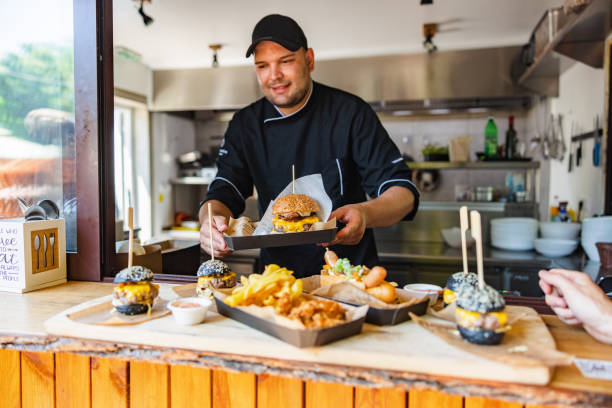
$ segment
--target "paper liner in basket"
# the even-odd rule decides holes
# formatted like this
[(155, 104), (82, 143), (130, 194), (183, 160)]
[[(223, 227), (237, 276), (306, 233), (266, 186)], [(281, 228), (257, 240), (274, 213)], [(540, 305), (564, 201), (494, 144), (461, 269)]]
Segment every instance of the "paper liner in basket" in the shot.
[[(313, 174), (297, 178), (294, 183), (295, 193), (308, 195), (318, 202), (320, 209), (317, 213), (318, 218), (323, 221), (313, 224), (310, 230), (317, 230), (330, 229), (336, 227), (336, 223), (335, 219), (327, 221), (332, 211), (332, 202), (325, 190), (321, 174)], [(272, 219), (273, 217), (272, 211), (274, 200), (269, 204), (263, 216), (259, 222), (253, 234), (254, 235), (263, 235), (272, 233), (273, 229)], [(293, 189), (292, 183), (289, 183), (281, 193), (276, 198), (292, 193)]]
[(167, 308), (167, 301), (159, 298), (156, 299), (152, 307), (150, 314), (144, 313), (131, 316), (116, 312), (109, 296), (108, 300), (67, 315), (68, 318), (76, 322), (81, 323), (97, 325), (107, 325), (111, 326), (124, 325), (133, 325), (141, 323), (168, 315), (170, 312)]
[[(291, 329), (304, 330), (320, 330), (318, 329), (308, 329), (300, 322), (278, 314), (275, 312), (273, 307), (269, 306), (262, 307), (253, 305), (248, 306), (236, 306), (236, 308), (244, 311), (252, 315), (257, 317)], [(345, 310), (345, 320), (337, 324), (338, 325), (353, 321), (363, 317), (367, 312), (367, 307), (352, 308), (342, 305)], [(228, 295), (220, 291), (214, 291), (214, 296), (223, 301)], [(315, 297), (307, 294), (302, 294), (308, 299), (315, 299)], [(332, 327), (337, 325), (327, 326), (328, 327)]]
[(470, 343), (462, 338), (457, 329), (455, 324), (427, 319), (411, 314), (412, 319), (424, 328), (445, 341), (451, 345), (479, 356), (511, 365), (522, 366), (545, 366), (549, 367), (572, 364), (573, 356), (556, 350), (555, 342), (545, 324), (534, 309), (525, 307), (507, 306), (506, 311), (511, 328), (506, 332), (502, 342), (498, 345), (479, 345)]
[(331, 298), (344, 302), (361, 305), (367, 305), (371, 307), (382, 309), (390, 309), (406, 307), (423, 301), (426, 297), (416, 298), (410, 296), (402, 290), (395, 290), (401, 303), (391, 304), (382, 301), (362, 290), (349, 282), (342, 282), (331, 285), (321, 286), (320, 274), (306, 278), (302, 278), (303, 286), (303, 290), (314, 295)]

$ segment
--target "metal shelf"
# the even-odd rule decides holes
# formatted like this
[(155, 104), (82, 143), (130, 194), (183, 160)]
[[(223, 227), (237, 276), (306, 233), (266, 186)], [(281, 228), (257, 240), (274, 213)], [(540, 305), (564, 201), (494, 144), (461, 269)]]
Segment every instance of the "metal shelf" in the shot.
[(177, 178), (170, 181), (172, 185), (208, 185), (212, 181), (210, 178), (194, 177), (184, 177), (180, 178)]
[(412, 169), (480, 169), (484, 170), (491, 169), (509, 170), (518, 169), (539, 169), (540, 163), (536, 161), (482, 161), (480, 162), (407, 162), (407, 165)]

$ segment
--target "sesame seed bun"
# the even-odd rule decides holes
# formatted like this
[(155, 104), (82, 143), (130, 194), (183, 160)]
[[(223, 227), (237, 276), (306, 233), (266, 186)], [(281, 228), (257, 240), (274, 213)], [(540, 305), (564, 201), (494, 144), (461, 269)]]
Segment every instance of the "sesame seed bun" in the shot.
[(320, 207), (316, 200), (304, 194), (290, 194), (279, 197), (275, 202), (273, 208), (273, 214), (287, 214), (297, 212), (301, 214), (307, 214), (320, 211)]

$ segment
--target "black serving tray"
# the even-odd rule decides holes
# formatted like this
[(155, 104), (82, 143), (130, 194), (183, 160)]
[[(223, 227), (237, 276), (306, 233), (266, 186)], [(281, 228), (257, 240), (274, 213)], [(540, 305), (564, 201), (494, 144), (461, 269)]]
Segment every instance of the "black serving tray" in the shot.
[[(390, 325), (395, 325), (410, 319), (409, 313), (413, 313), (418, 316), (426, 314), (427, 308), (429, 303), (429, 299), (427, 296), (423, 301), (408, 306), (392, 308), (377, 308), (369, 305), (365, 322), (381, 326)], [(316, 275), (307, 278), (303, 278), (305, 289), (305, 293), (320, 288), (320, 276)], [(361, 305), (340, 299), (332, 297), (317, 295), (317, 296), (336, 301), (340, 303), (357, 307)], [(400, 297), (409, 298), (408, 292), (396, 288), (396, 291)]]
[(330, 229), (291, 233), (282, 233), (239, 237), (223, 236), (228, 247), (233, 250), (257, 248), (277, 247), (297, 245), (325, 242), (331, 242), (335, 237), (338, 228), (332, 228)]
[[(360, 333), (365, 319), (365, 313), (360, 317), (354, 320), (342, 324), (320, 329), (293, 329), (259, 317), (249, 313), (237, 307), (232, 307), (226, 304), (218, 293), (214, 293), (214, 297), (218, 313), (240, 322), (250, 327), (265, 333), (300, 348), (319, 346), (327, 344)], [(346, 306), (344, 308), (358, 309), (358, 307)]]

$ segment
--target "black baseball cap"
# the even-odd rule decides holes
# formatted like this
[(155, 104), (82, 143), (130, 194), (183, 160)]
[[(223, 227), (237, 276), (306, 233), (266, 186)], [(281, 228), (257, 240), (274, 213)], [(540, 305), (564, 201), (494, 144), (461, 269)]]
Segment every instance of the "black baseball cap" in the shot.
[(252, 33), (252, 42), (246, 53), (247, 58), (251, 55), (259, 42), (264, 41), (272, 41), (281, 45), (291, 51), (296, 51), (302, 47), (307, 50), (307, 40), (302, 30), (295, 20), (289, 17), (277, 14), (272, 14), (262, 18), (255, 26)]

